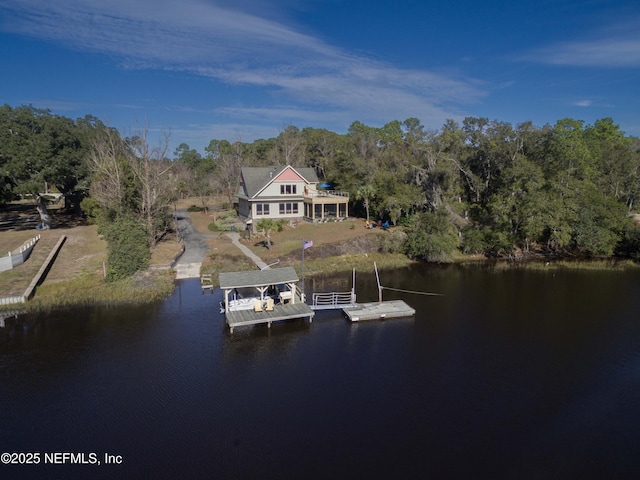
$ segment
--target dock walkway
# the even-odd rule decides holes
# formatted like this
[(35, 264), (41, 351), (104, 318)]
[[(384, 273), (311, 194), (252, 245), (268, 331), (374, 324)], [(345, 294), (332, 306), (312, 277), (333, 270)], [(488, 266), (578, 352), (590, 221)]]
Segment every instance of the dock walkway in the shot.
[(272, 322), (295, 319), (307, 319), (311, 322), (315, 313), (304, 303), (296, 303), (294, 304), (276, 305), (272, 311), (268, 311), (264, 310), (257, 312), (253, 310), (246, 310), (230, 311), (226, 312), (226, 321), (232, 334), (235, 327), (262, 324), (266, 323), (269, 328)]

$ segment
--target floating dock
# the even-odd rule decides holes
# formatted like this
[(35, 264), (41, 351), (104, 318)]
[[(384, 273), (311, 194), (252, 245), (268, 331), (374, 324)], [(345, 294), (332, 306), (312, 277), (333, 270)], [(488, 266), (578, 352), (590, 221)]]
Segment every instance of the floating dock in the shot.
[(350, 321), (355, 322), (361, 321), (408, 317), (415, 315), (415, 310), (409, 306), (402, 300), (393, 300), (389, 301), (356, 304), (355, 306), (347, 306), (341, 307)]

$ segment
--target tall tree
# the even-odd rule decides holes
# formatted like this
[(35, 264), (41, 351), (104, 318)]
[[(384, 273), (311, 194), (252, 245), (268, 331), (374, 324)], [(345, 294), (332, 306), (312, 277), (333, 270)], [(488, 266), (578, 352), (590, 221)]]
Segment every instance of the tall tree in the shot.
[(50, 220), (42, 194), (54, 187), (64, 195), (69, 195), (86, 175), (85, 160), (85, 149), (80, 132), (73, 121), (65, 117), (53, 115), (48, 111), (25, 106), (15, 108), (5, 105), (0, 108), (0, 159), (6, 184), (10, 185), (14, 193), (31, 195), (36, 202), (41, 218), (43, 228), (50, 228)]
[(601, 189), (620, 201), (624, 202), (630, 212), (633, 207), (638, 193), (639, 176), (638, 165), (638, 151), (634, 152), (632, 139), (625, 136), (624, 132), (615, 124), (611, 118), (596, 120), (593, 126), (589, 126), (585, 130), (586, 141), (593, 158), (598, 174), (594, 177), (594, 181)]
[(130, 154), (125, 143), (117, 130), (110, 128), (105, 128), (93, 140), (89, 157), (89, 166), (93, 176), (91, 184), (91, 198), (97, 203), (101, 210), (101, 215), (105, 216), (106, 221), (122, 215), (127, 212), (135, 210), (138, 201), (137, 184), (129, 162), (127, 158)]
[(287, 125), (280, 133), (276, 140), (275, 145), (270, 154), (272, 160), (272, 164), (281, 165), (290, 165), (294, 167), (302, 167), (306, 166), (305, 151), (305, 139), (298, 128), (292, 125)]
[(185, 143), (181, 143), (174, 152), (174, 157), (175, 161), (179, 162), (187, 166), (188, 169), (195, 170), (202, 160), (202, 157), (198, 151), (189, 147), (189, 145)]
[(305, 128), (301, 131), (305, 141), (306, 149), (306, 155), (309, 167), (314, 168), (320, 178), (327, 178), (330, 169), (338, 152), (340, 139), (338, 134), (324, 129)]
[(369, 221), (370, 219), (370, 205), (373, 198), (375, 198), (376, 194), (375, 188), (370, 184), (366, 184), (368, 185), (363, 185), (357, 189), (355, 194), (356, 200), (361, 200), (365, 209), (366, 215), (366, 220)]
[(92, 196), (106, 212), (107, 218), (113, 219), (134, 214), (145, 227), (149, 246), (155, 245), (158, 239), (169, 227), (169, 207), (176, 198), (176, 186), (173, 178), (170, 174), (173, 165), (166, 157), (168, 138), (165, 136), (156, 147), (150, 147), (148, 140), (148, 128), (138, 130), (137, 135), (123, 139), (115, 129), (107, 129), (95, 140), (91, 157), (91, 164), (94, 177), (92, 185)]
[(240, 174), (244, 165), (244, 149), (242, 143), (238, 142), (234, 142), (218, 159), (215, 163), (215, 169), (214, 171), (216, 182), (227, 200), (228, 208), (232, 208), (235, 198), (238, 193), (238, 189), (240, 185)]
[(502, 189), (491, 196), (488, 203), (488, 209), (491, 220), (491, 225), (494, 229), (502, 231), (508, 236), (510, 245), (500, 245), (501, 249), (506, 247), (510, 251), (515, 244), (528, 253), (532, 244), (541, 239), (544, 229), (545, 196), (543, 190), (545, 184), (543, 172), (538, 166), (521, 155), (503, 173), (504, 178)]
[(156, 147), (150, 146), (148, 139), (148, 127), (138, 130), (137, 134), (127, 140), (128, 152), (127, 158), (130, 166), (139, 185), (139, 215), (145, 226), (151, 247), (156, 244), (159, 232), (163, 233), (167, 228), (167, 210), (174, 199), (175, 193), (169, 173), (173, 166), (166, 157), (168, 146), (168, 136), (164, 136)]

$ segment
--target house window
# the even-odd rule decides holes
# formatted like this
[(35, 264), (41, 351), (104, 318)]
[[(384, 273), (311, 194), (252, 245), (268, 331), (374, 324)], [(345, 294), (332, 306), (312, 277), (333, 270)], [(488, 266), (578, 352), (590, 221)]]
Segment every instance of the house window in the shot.
[(293, 184), (284, 184), (280, 185), (280, 191), (281, 195), (295, 195), (297, 192), (297, 185)]
[(291, 214), (298, 214), (298, 203), (293, 202), (295, 203), (280, 203), (279, 206), (279, 211), (280, 215)]
[(258, 216), (269, 215), (269, 204), (265, 203), (264, 204), (260, 203), (259, 203), (257, 204), (256, 205), (256, 215)]

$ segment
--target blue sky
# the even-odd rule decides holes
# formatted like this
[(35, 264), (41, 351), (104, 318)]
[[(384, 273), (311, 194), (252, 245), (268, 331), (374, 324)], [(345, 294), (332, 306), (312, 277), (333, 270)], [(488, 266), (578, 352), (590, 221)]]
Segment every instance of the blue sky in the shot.
[(172, 150), (183, 141), (202, 152), (212, 138), (246, 142), (276, 136), (287, 126), (325, 128), (342, 134), (356, 120), (371, 126), (381, 126), (390, 121), (416, 117), (429, 129), (439, 129), (447, 118), (460, 120), (466, 116), (486, 117), (515, 124), (529, 120), (540, 126), (569, 116), (591, 124), (598, 118), (611, 117), (630, 135), (640, 136), (640, 4), (635, 0), (514, 0), (508, 1), (353, 0), (10, 0), (0, 0), (0, 102), (15, 106), (27, 104), (73, 118), (92, 114), (127, 135), (147, 125), (151, 134), (169, 133)]

